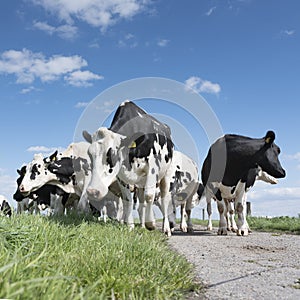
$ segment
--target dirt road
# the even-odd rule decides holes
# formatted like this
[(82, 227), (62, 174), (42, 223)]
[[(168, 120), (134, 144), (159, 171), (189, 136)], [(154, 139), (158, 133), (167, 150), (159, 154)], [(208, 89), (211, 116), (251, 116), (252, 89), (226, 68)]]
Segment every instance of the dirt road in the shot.
[[(295, 235), (253, 232), (250, 236), (244, 237), (239, 237), (232, 233), (227, 236), (218, 236), (216, 231), (210, 232), (206, 231), (204, 227), (194, 226), (195, 230), (193, 234), (186, 234), (176, 231), (169, 241), (170, 246), (187, 258), (195, 267), (195, 273), (197, 278), (206, 286), (205, 291), (205, 297), (208, 299), (262, 299), (266, 300), (271, 299), (291, 299), (295, 300), (300, 299), (300, 235)], [(193, 294), (190, 299), (203, 299), (203, 295)]]

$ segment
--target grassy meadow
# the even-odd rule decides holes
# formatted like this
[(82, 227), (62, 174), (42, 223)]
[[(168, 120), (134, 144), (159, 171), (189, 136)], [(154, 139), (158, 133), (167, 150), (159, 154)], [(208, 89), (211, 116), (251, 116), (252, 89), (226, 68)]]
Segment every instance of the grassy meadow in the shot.
[(190, 291), (198, 288), (193, 281), (192, 267), (184, 258), (177, 255), (168, 248), (165, 236), (158, 231), (149, 231), (138, 228), (130, 232), (127, 227), (113, 223), (105, 224), (92, 219), (81, 219), (75, 216), (68, 216), (59, 218), (23, 214), (10, 218), (0, 217), (0, 298), (19, 299), (148, 299), (180, 299)]

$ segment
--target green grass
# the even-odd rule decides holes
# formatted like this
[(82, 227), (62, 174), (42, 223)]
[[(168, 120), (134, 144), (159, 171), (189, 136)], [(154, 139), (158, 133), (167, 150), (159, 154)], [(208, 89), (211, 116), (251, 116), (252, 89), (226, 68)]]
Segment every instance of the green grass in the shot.
[(264, 231), (279, 232), (286, 232), (291, 233), (300, 234), (300, 218), (283, 216), (283, 217), (266, 218), (264, 217), (249, 217), (247, 218), (250, 228), (254, 230)]
[(194, 282), (192, 275), (192, 267), (184, 258), (177, 255), (168, 248), (165, 236), (158, 231), (151, 232), (138, 228), (130, 232), (127, 227), (116, 224), (105, 224), (89, 220), (83, 220), (74, 216), (57, 219), (31, 215), (21, 215), (10, 218), (0, 218), (0, 298), (21, 299), (152, 299), (181, 299), (188, 292), (198, 288)]
[[(268, 232), (283, 232), (296, 234), (300, 234), (300, 217), (292, 217), (285, 216), (281, 217), (268, 218), (264, 217), (246, 217), (251, 230), (263, 231)], [(193, 224), (198, 225), (205, 227), (207, 226), (207, 220), (193, 219)], [(213, 227), (219, 227), (219, 221), (217, 220), (212, 220)], [(179, 220), (176, 221), (179, 223)], [(237, 221), (237, 216), (236, 219)]]

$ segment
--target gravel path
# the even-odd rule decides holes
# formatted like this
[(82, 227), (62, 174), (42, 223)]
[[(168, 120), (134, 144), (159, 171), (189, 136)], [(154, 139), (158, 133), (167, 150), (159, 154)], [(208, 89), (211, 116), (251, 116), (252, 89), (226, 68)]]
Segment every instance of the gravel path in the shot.
[(300, 299), (300, 235), (294, 235), (254, 232), (250, 235), (246, 237), (239, 237), (232, 233), (227, 236), (218, 236), (215, 230), (211, 232), (206, 231), (204, 227), (194, 226), (194, 233), (190, 234), (186, 234), (176, 231), (169, 241), (170, 246), (187, 258), (195, 267), (195, 272), (197, 279), (205, 285), (205, 296), (201, 295), (191, 295), (190, 299), (201, 299), (205, 298), (214, 300), (219, 299), (290, 299), (296, 300)]

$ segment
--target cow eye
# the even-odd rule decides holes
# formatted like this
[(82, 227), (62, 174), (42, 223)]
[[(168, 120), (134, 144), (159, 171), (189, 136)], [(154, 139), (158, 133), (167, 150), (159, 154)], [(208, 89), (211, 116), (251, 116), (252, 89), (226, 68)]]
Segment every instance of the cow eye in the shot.
[(39, 163), (38, 168), (41, 168), (41, 165)]

